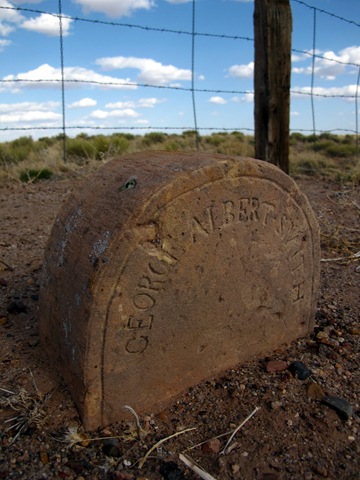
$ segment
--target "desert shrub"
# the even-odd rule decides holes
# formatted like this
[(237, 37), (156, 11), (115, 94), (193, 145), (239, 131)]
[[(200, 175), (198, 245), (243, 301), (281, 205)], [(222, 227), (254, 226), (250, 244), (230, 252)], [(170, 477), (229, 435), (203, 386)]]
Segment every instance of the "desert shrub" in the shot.
[(21, 182), (25, 183), (48, 179), (52, 177), (53, 173), (50, 169), (46, 168), (42, 168), (44, 169), (30, 169), (22, 170), (20, 173), (19, 177)]
[(333, 145), (333, 142), (329, 140), (324, 140), (324, 139), (322, 140), (318, 140), (310, 147), (316, 152), (322, 152), (320, 151), (326, 152), (328, 148), (332, 145)]
[(332, 157), (339, 157), (344, 158), (353, 156), (356, 152), (356, 147), (355, 145), (340, 143), (331, 143), (331, 144), (327, 146), (326, 151), (327, 154)]
[(32, 140), (28, 142), (27, 137), (23, 137), (14, 141), (1, 144), (0, 155), (0, 162), (4, 164), (15, 164), (19, 163), (23, 161), (29, 157), (33, 149), (33, 145)]
[(83, 159), (88, 159), (95, 158), (96, 152), (95, 146), (93, 144), (90, 140), (81, 136), (77, 136), (76, 138), (69, 138), (66, 143), (66, 147), (68, 156)]
[(179, 149), (179, 145), (176, 141), (173, 141), (165, 143), (165, 148), (164, 146), (165, 151), (171, 152), (174, 151), (178, 151)]
[(231, 131), (231, 136), (232, 136), (237, 139), (236, 140), (240, 142), (244, 142), (245, 138), (245, 137), (244, 133), (237, 131), (233, 131), (232, 133)]
[(58, 140), (54, 137), (40, 137), (37, 142), (39, 144), (43, 147), (50, 147), (54, 145), (57, 141)]
[(307, 141), (305, 135), (302, 134), (298, 132), (294, 132), (290, 134), (290, 136), (289, 141), (290, 145), (295, 145), (300, 142), (301, 143), (305, 142)]
[(218, 134), (213, 134), (210, 136), (205, 137), (205, 141), (206, 143), (215, 147), (219, 147), (225, 140), (226, 139), (222, 136)]
[(96, 154), (95, 152), (96, 159), (100, 160), (107, 156), (111, 150), (111, 142), (110, 137), (103, 135), (97, 135), (93, 137), (92, 138), (92, 142), (95, 149)]
[(342, 142), (346, 144), (354, 144), (356, 143), (356, 139), (354, 135), (353, 135), (348, 134), (343, 137)]
[(129, 148), (130, 144), (130, 142), (128, 138), (124, 135), (120, 134), (115, 134), (110, 137), (110, 149), (111, 153), (118, 154), (122, 154), (127, 152)]
[(313, 143), (317, 141), (318, 140), (318, 136), (315, 134), (310, 134), (312, 135), (304, 136), (304, 140), (308, 143)]
[(137, 137), (133, 134), (129, 133), (120, 133), (122, 134), (117, 134), (115, 135), (119, 135), (125, 138), (130, 141), (135, 139)]
[(159, 143), (162, 143), (166, 138), (166, 134), (165, 134), (161, 132), (150, 132), (144, 136), (142, 141), (143, 145), (148, 146)]
[(318, 138), (321, 140), (322, 139), (326, 140), (330, 140), (337, 143), (340, 141), (340, 137), (329, 132), (324, 132), (320, 134)]

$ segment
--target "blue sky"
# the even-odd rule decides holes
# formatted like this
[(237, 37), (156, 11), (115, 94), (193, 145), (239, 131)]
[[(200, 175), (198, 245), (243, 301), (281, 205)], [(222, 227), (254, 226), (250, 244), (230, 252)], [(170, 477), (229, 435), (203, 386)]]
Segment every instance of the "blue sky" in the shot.
[[(185, 33), (166, 33), (151, 29), (165, 29), (186, 32), (192, 31), (192, 0), (63, 0), (62, 5), (63, 48), (65, 80), (78, 80), (65, 84), (65, 107), (67, 134), (73, 136), (83, 131), (92, 134), (102, 132), (88, 127), (124, 129), (133, 128), (133, 133), (146, 133), (151, 127), (184, 129), (194, 129), (192, 96), (190, 90), (192, 83), (192, 36)], [(292, 91), (291, 102), (291, 130), (313, 130), (311, 99), (308, 94), (311, 84), (312, 57), (303, 52), (313, 52), (314, 10), (308, 6), (316, 7), (315, 51), (318, 56), (315, 63), (314, 92), (321, 95), (346, 95), (354, 98), (330, 98), (316, 97), (314, 101), (316, 130), (342, 129), (356, 131), (355, 102), (360, 64), (360, 0), (308, 0), (305, 4), (292, 0), (293, 28), (292, 49)], [(25, 135), (36, 137), (57, 135), (61, 130), (35, 130), (40, 127), (57, 127), (62, 125), (62, 98), (59, 81), (61, 71), (59, 29), (59, 17), (40, 12), (58, 13), (59, 2), (54, 0), (0, 0), (0, 79), (7, 80), (0, 82), (0, 128), (29, 128), (34, 130), (0, 130), (0, 142)], [(242, 129), (251, 133), (254, 127), (253, 114), (253, 62), (254, 58), (253, 27), (254, 2), (237, 0), (196, 0), (195, 31), (216, 36), (195, 36), (194, 87), (203, 91), (195, 92), (197, 121), (201, 133), (207, 133), (213, 129)], [(116, 25), (110, 23), (130, 24), (150, 29)], [(95, 23), (82, 20), (93, 20), (111, 24)], [(222, 35), (241, 38), (221, 38)]]

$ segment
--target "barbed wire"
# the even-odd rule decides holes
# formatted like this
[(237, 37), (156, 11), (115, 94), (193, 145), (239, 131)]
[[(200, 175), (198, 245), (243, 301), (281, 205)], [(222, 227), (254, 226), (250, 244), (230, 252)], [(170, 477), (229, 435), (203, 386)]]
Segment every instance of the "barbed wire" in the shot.
[(63, 159), (66, 164), (67, 159), (66, 138), (66, 119), (65, 96), (65, 86), (64, 63), (64, 59), (63, 38), (63, 34), (62, 11), (62, 5), (61, 0), (58, 0), (59, 18), (60, 55), (61, 73), (61, 83), (62, 105), (62, 127), (64, 139), (63, 142)]
[(300, 4), (307, 7), (307, 8), (312, 9), (329, 16), (348, 23), (358, 27), (360, 27), (360, 23), (358, 23), (352, 20), (347, 19), (336, 14), (330, 12), (308, 4), (305, 2), (301, 0), (291, 0), (292, 2)]
[[(195, 38), (200, 36), (231, 40), (254, 42), (253, 38), (245, 36), (203, 32), (197, 32), (195, 28), (195, 0), (193, 0), (192, 17), (192, 31), (170, 29), (127, 23), (85, 18), (62, 14), (62, 1), (58, 0), (58, 13), (50, 12), (38, 9), (9, 6), (0, 6), (0, 10), (12, 10), (30, 13), (51, 15), (59, 19), (61, 75), (60, 79), (36, 79), (14, 78), (0, 79), (0, 84), (32, 84), (36, 83), (43, 84), (60, 84), (62, 95), (62, 115), (63, 123), (62, 127), (10, 127), (0, 128), (0, 131), (23, 130), (63, 130), (64, 140), (66, 136), (66, 129), (111, 130), (191, 130), (191, 127), (141, 127), (137, 126), (129, 127), (117, 127), (75, 126), (66, 125), (65, 118), (65, 86), (71, 84), (98, 85), (103, 87), (146, 88), (164, 89), (187, 92), (191, 92), (192, 98), (194, 125), (195, 131), (254, 131), (254, 129), (246, 128), (234, 128), (198, 127), (197, 121), (195, 93), (204, 93), (242, 95), (255, 94), (249, 90), (208, 89), (195, 87)], [(62, 23), (65, 18), (77, 22), (83, 22), (108, 26), (135, 29), (152, 32), (191, 36), (192, 43), (191, 56), (191, 66), (192, 78), (190, 87), (119, 81), (110, 82), (78, 79), (67, 79), (65, 74), (63, 40), (63, 27)], [(314, 19), (313, 30), (313, 40), (312, 51), (292, 48), (292, 52), (308, 56), (312, 58), (311, 84), (310, 91), (296, 90), (290, 90), (290, 94), (301, 95), (308, 95), (311, 99), (313, 126), (312, 130), (298, 129), (296, 131), (319, 133), (332, 132), (337, 131), (355, 133), (358, 139), (358, 105), (360, 70), (360, 63), (347, 62), (316, 53), (316, 16), (318, 12), (359, 27), (359, 23), (310, 5), (301, 0), (290, 0), (312, 10)], [(320, 59), (325, 61), (358, 68), (359, 72), (355, 94), (315, 93), (315, 59)], [(314, 97), (332, 98), (355, 99), (355, 130), (347, 129), (317, 130), (315, 123)], [(64, 145), (64, 159), (66, 154)]]
[[(173, 90), (191, 92), (207, 93), (224, 94), (236, 94), (241, 95), (250, 94), (254, 94), (254, 90), (236, 90), (214, 89), (197, 88), (176, 86), (151, 84), (132, 82), (105, 82), (90, 80), (68, 79), (64, 78), (65, 83), (85, 84), (105, 86), (124, 87), (135, 87)], [(326, 98), (342, 98), (355, 99), (357, 94), (341, 94), (317, 93), (309, 91), (293, 90), (291, 88), (290, 93), (294, 94)], [(55, 79), (24, 79), (19, 78), (15, 79), (0, 79), (0, 83), (53, 83), (57, 83), (61, 84), (62, 80), (61, 78)]]
[[(80, 125), (67, 125), (66, 130), (98, 130), (111, 131), (115, 130), (124, 131), (133, 131), (137, 130), (142, 131), (150, 130), (165, 131), (179, 131), (183, 132), (190, 131), (196, 133), (193, 126), (184, 126), (180, 127), (172, 126), (108, 126)], [(227, 132), (255, 132), (254, 128), (244, 127), (240, 127), (198, 127), (198, 131)], [(336, 128), (334, 129), (329, 129), (325, 130), (317, 129), (314, 133), (313, 129), (290, 129), (290, 132), (295, 133), (308, 132), (306, 133), (324, 134), (338, 132), (353, 134), (356, 134), (356, 130), (341, 128)], [(62, 131), (62, 125), (57, 126), (19, 127), (6, 127), (0, 128), (0, 131), (4, 132), (9, 131), (24, 131), (41, 130), (45, 131), (49, 130), (53, 131), (55, 130)]]
[[(67, 19), (76, 22), (81, 22), (133, 29), (137, 29), (152, 32), (192, 36), (198, 36), (222, 39), (238, 40), (254, 42), (254, 38), (245, 36), (224, 34), (205, 32), (200, 32), (153, 27), (143, 25), (94, 19), (85, 18), (76, 16), (66, 15), (62, 13), (62, 19)], [(347, 62), (325, 56), (318, 53), (292, 48), (292, 52), (316, 57), (316, 58), (340, 64), (359, 67), (360, 64), (352, 62)], [(43, 14), (53, 16), (58, 18), (60, 14), (43, 10), (19, 7), (0, 6), (0, 9), (7, 10), (22, 11), (30, 13)], [(290, 0), (299, 3), (316, 10), (330, 15), (352, 24), (359, 26), (356, 22), (340, 17), (315, 7), (312, 7), (299, 0)]]
[[(75, 22), (81, 22), (126, 28), (143, 30), (149, 32), (166, 33), (180, 35), (209, 37), (234, 40), (254, 41), (254, 39), (250, 37), (234, 35), (212, 33), (180, 30), (166, 28), (152, 27), (143, 25), (120, 22), (108, 21), (97, 19), (92, 19), (62, 14), (62, 18), (74, 21)], [(19, 7), (0, 6), (0, 9), (20, 11), (31, 13), (50, 15), (55, 17), (59, 17), (59, 14), (42, 10)]]

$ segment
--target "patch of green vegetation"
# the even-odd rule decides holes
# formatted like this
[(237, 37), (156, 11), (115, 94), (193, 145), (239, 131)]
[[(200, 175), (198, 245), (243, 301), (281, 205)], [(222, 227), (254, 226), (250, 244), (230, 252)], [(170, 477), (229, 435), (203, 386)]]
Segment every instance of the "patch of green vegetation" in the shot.
[(159, 144), (165, 141), (167, 136), (167, 135), (161, 132), (151, 132), (143, 136), (142, 143), (145, 146), (150, 146), (154, 144)]
[[(86, 165), (90, 170), (99, 167), (99, 161), (105, 162), (129, 152), (133, 153), (153, 149), (171, 152), (182, 151), (197, 151), (247, 157), (255, 157), (254, 136), (238, 131), (223, 131), (201, 136), (194, 130), (187, 130), (179, 134), (173, 133), (151, 132), (142, 136), (119, 132), (110, 135), (81, 133), (75, 137), (66, 137), (67, 163), (63, 162), (63, 134), (52, 137), (43, 137), (36, 141), (29, 137), (21, 137), (13, 141), (0, 143), (0, 166), (3, 177), (19, 178), (21, 174), (21, 181), (36, 181), (37, 179), (48, 178), (49, 173), (43, 172), (39, 167), (47, 167), (52, 173), (65, 174), (80, 169)], [(294, 131), (290, 136), (290, 173), (297, 175), (321, 175), (353, 181), (360, 181), (360, 166), (357, 139), (355, 135), (338, 135), (328, 132), (317, 135), (306, 135)]]
[(21, 171), (19, 177), (21, 182), (26, 183), (32, 183), (37, 181), (49, 179), (52, 177), (53, 173), (50, 169), (46, 168), (42, 168), (44, 169), (28, 169)]

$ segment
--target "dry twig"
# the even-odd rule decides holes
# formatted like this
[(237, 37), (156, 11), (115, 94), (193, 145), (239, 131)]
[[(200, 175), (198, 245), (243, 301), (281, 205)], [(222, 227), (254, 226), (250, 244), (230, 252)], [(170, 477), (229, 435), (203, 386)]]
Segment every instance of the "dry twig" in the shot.
[(360, 251), (358, 251), (358, 252), (349, 256), (332, 258), (327, 258), (321, 259), (321, 262), (337, 262), (352, 261), (360, 259)]
[(10, 408), (19, 413), (14, 417), (8, 419), (3, 423), (12, 424), (7, 427), (7, 431), (13, 431), (17, 432), (9, 444), (13, 444), (20, 435), (24, 431), (31, 425), (33, 425), (37, 428), (41, 428), (46, 418), (46, 414), (43, 408), (50, 395), (43, 397), (38, 393), (35, 395), (31, 395), (22, 387), (17, 394), (5, 389), (1, 388), (1, 390), (9, 394), (11, 397), (0, 398), (0, 408)]
[(224, 448), (220, 453), (222, 455), (226, 455), (230, 451), (229, 447), (232, 441), (236, 434), (251, 418), (256, 412), (260, 410), (260, 407), (256, 407), (240, 424), (236, 427), (231, 436), (226, 444)]
[(193, 430), (196, 430), (196, 427), (192, 427), (184, 430), (182, 430), (162, 439), (153, 445), (146, 453), (139, 463), (139, 469), (141, 469), (144, 464), (151, 453), (162, 444), (170, 439), (178, 436)]
[(5, 270), (6, 272), (6, 270), (10, 271), (14, 271), (14, 268), (12, 267), (4, 261), (2, 260), (0, 260), (0, 262), (3, 266), (4, 265), (5, 268), (0, 268), (0, 270)]
[(199, 467), (190, 457), (186, 457), (186, 456), (180, 453), (179, 455), (179, 459), (189, 468), (197, 474), (201, 478), (204, 480), (216, 480), (214, 477)]
[(140, 420), (138, 415), (135, 410), (131, 407), (127, 405), (125, 405), (124, 408), (130, 411), (135, 418), (136, 424), (137, 435), (139, 440), (142, 441), (146, 436), (148, 432), (141, 427)]

